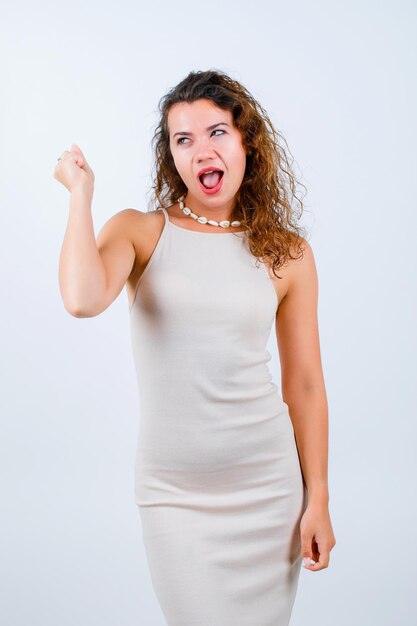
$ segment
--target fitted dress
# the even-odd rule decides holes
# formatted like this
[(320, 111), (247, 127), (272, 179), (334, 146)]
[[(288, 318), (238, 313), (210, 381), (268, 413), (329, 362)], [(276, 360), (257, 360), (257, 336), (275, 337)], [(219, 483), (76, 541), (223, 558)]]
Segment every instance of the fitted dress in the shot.
[(271, 356), (266, 347), (279, 304), (267, 267), (251, 253), (245, 232), (198, 232), (175, 225), (164, 208), (164, 228), (137, 286), (130, 308), (131, 340), (138, 385), (140, 413), (134, 489), (141, 522), (143, 543), (152, 584), (168, 626), (286, 626), (290, 620), (301, 567), (300, 520), (306, 504), (306, 492), (288, 406), (282, 399), (267, 367)]

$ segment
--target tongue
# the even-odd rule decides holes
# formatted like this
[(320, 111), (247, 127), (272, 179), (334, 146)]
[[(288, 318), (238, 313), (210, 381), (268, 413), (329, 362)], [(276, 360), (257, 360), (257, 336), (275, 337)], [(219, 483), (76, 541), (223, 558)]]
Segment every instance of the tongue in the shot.
[(221, 177), (222, 173), (218, 171), (208, 174), (203, 174), (201, 177), (202, 182), (205, 187), (209, 188), (213, 188), (218, 184)]

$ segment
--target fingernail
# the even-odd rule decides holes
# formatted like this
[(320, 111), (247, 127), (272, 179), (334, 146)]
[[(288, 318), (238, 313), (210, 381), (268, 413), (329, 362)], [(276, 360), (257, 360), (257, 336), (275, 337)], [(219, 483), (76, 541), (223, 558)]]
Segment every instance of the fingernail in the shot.
[(309, 557), (304, 557), (303, 560), (303, 565), (306, 566), (316, 563)]

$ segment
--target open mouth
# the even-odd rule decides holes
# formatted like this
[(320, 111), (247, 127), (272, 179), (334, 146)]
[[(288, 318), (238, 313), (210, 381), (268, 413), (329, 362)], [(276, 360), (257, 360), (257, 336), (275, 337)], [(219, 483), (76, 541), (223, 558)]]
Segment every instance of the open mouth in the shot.
[(206, 172), (199, 176), (199, 178), (202, 188), (208, 192), (212, 192), (216, 191), (219, 187), (223, 177), (224, 172), (220, 170), (216, 170), (212, 171)]

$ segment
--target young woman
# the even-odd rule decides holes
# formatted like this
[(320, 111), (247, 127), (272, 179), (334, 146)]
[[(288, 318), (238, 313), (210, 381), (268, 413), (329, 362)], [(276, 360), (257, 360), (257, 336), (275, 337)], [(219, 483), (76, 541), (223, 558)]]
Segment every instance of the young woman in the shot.
[[(93, 317), (105, 310), (126, 286), (129, 298), (132, 344), (140, 394), (140, 423), (135, 486), (150, 574), (160, 604), (169, 626), (283, 626), (289, 624), (302, 561), (311, 572), (326, 568), (335, 542), (328, 507), (328, 409), (321, 362), (317, 316), (318, 284), (313, 253), (297, 222), (301, 214), (294, 209), (295, 179), (279, 136), (264, 110), (240, 83), (220, 71), (192, 72), (160, 101), (161, 119), (154, 135), (156, 164), (153, 201), (157, 209), (146, 212), (130, 209), (120, 211), (105, 224), (95, 241), (91, 211), (94, 175), (78, 145), (62, 153), (53, 175), (71, 192), (70, 213), (60, 260), (60, 286), (65, 307), (74, 317)], [(266, 365), (271, 357), (265, 346), (274, 322), (282, 371), (282, 397)]]

